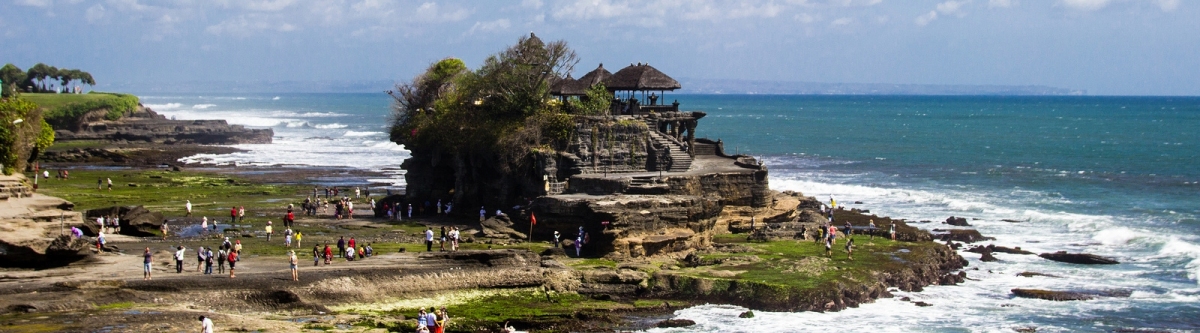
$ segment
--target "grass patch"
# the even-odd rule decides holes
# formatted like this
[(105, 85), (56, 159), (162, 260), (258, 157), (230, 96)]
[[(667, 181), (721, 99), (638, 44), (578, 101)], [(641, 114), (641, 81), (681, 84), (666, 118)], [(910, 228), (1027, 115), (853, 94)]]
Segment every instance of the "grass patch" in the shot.
[(111, 93), (92, 92), (87, 94), (56, 94), (40, 93), (22, 94), (23, 98), (33, 102), (46, 111), (44, 119), (56, 129), (69, 128), (79, 120), (83, 115), (96, 110), (107, 110), (104, 117), (108, 120), (118, 120), (123, 114), (135, 112), (140, 100), (134, 95)]
[(114, 302), (116, 303), (111, 303), (100, 305), (95, 307), (95, 310), (103, 311), (116, 310), (122, 310), (132, 308), (135, 304), (132, 302)]
[(576, 258), (572, 259), (564, 259), (565, 263), (570, 266), (577, 269), (588, 268), (615, 268), (618, 266), (618, 262), (602, 258)]
[[(507, 321), (526, 323), (547, 323), (565, 320), (571, 320), (580, 312), (608, 312), (613, 310), (634, 309), (636, 305), (609, 301), (596, 300), (574, 293), (550, 293), (548, 297), (539, 287), (501, 290), (468, 290), (451, 292), (428, 298), (400, 300), (392, 303), (375, 303), (333, 307), (334, 311), (390, 317), (402, 315), (408, 320), (391, 323), (368, 323), (364, 326), (374, 326), (403, 331), (411, 331), (416, 328), (414, 320), (423, 306), (426, 310), (432, 306), (440, 307), (445, 306), (452, 321), (446, 330), (453, 332), (467, 331), (494, 330)], [(647, 308), (661, 306), (663, 300), (647, 300), (642, 304)]]

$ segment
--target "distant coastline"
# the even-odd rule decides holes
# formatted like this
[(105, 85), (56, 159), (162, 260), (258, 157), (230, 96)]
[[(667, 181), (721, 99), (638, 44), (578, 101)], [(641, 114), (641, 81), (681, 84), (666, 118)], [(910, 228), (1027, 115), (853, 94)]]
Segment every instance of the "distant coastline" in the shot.
[[(721, 94), (740, 95), (744, 94), (813, 95), (996, 95), (1019, 96), (1055, 96), (1088, 95), (1087, 91), (1073, 89), (1033, 85), (949, 85), (925, 84), (846, 83), (797, 82), (791, 81), (707, 79), (682, 78), (683, 88), (674, 92), (688, 94)], [(394, 80), (365, 80), (279, 81), (240, 81), (118, 82), (100, 85), (97, 89), (106, 89), (110, 91), (133, 91), (145, 94), (180, 93), (197, 94), (246, 93), (380, 93), (394, 88)]]

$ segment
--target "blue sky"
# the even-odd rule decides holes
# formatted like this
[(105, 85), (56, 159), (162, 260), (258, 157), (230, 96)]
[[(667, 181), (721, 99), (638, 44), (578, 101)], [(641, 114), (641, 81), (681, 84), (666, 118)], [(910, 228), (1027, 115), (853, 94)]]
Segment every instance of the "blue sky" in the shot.
[(472, 66), (532, 31), (545, 40), (565, 39), (579, 54), (576, 77), (602, 63), (613, 70), (635, 62), (647, 62), (673, 76), (690, 78), (867, 83), (1041, 85), (1086, 90), (1091, 94), (1142, 95), (1200, 95), (1200, 3), (1177, 0), (958, 0), (945, 1), (891, 0), (718, 0), (442, 1), (363, 0), (0, 0), (0, 62), (12, 62), (25, 69), (36, 62), (91, 71), (100, 83), (138, 81), (407, 80), (432, 62), (448, 56), (460, 57)]

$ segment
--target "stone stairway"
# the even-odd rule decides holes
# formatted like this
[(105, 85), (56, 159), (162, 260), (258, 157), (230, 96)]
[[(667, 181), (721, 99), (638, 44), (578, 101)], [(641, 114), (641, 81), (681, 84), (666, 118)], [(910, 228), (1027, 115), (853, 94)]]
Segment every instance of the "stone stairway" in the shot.
[(693, 159), (683, 148), (680, 144), (661, 133), (655, 130), (649, 131), (651, 140), (655, 142), (657, 146), (667, 147), (669, 151), (670, 161), (670, 167), (665, 171), (676, 172), (685, 172), (689, 170)]

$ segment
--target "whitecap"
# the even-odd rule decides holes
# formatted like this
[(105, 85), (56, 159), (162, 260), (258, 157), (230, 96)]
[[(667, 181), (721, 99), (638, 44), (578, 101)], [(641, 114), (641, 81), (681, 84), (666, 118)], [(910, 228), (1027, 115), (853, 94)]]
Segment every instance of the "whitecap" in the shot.
[(359, 132), (361, 131), (347, 131), (344, 135), (344, 136), (351, 137), (358, 137), (378, 135), (383, 135), (384, 133), (383, 132), (371, 131)]
[(156, 111), (166, 110), (170, 110), (179, 109), (183, 105), (180, 103), (167, 103), (165, 104), (144, 104), (144, 106)]
[(311, 126), (314, 128), (321, 129), (335, 129), (346, 128), (349, 126), (348, 125), (337, 123), (333, 123), (331, 124), (319, 124)]
[(216, 104), (197, 104), (192, 106), (192, 109), (197, 109), (201, 110), (210, 108), (216, 106)]

